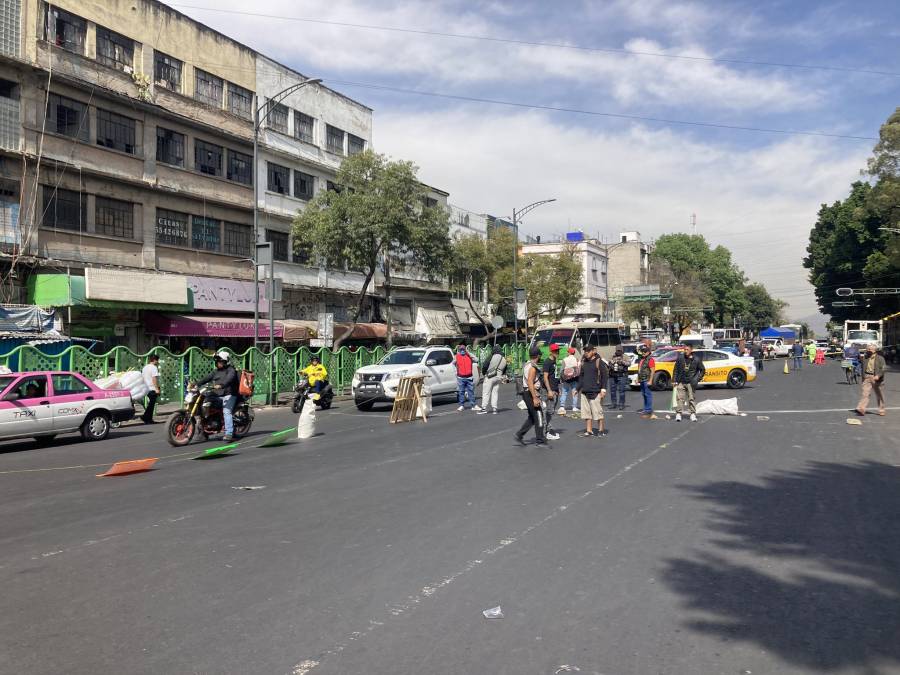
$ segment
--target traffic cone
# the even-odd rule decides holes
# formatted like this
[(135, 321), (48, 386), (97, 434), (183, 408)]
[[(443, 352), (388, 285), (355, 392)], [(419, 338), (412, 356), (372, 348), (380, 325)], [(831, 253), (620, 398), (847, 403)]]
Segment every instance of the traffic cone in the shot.
[(784, 364), (784, 368), (783, 370), (784, 374), (789, 374), (789, 371), (788, 360), (786, 357)]

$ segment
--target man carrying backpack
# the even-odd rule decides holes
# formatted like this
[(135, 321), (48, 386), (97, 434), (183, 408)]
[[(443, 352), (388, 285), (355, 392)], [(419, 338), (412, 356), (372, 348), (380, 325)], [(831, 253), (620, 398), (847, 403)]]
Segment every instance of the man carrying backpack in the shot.
[(623, 348), (617, 347), (609, 366), (610, 402), (609, 409), (615, 409), (624, 410), (625, 406), (625, 397), (628, 384), (628, 374), (629, 362), (625, 359)]
[(652, 357), (650, 348), (647, 345), (643, 344), (638, 347), (639, 360), (638, 365), (638, 381), (643, 398), (643, 406), (640, 412), (642, 418), (647, 419), (653, 419), (653, 413), (652, 392), (650, 388), (650, 384), (655, 366), (655, 362)]
[(558, 415), (562, 416), (566, 416), (566, 404), (571, 394), (572, 408), (571, 412), (575, 415), (579, 414), (578, 397), (578, 381), (580, 373), (580, 365), (577, 357), (575, 348), (569, 347), (567, 351), (567, 355), (564, 359), (562, 365), (562, 375), (560, 379), (560, 391)]
[(540, 347), (532, 346), (529, 351), (529, 360), (524, 366), (521, 383), (521, 397), (529, 416), (515, 435), (515, 440), (521, 445), (525, 446), (524, 437), (533, 424), (535, 432), (537, 447), (547, 447), (544, 431), (542, 404), (540, 396), (541, 378), (541, 373), (538, 361), (541, 355)]
[[(606, 436), (608, 432), (605, 428), (602, 401), (606, 393), (608, 378), (608, 370), (605, 362), (596, 353), (593, 345), (587, 344), (584, 348), (584, 354), (581, 365), (581, 371), (579, 381), (579, 390), (581, 394), (581, 417), (585, 420), (586, 428), (581, 437), (600, 436)], [(595, 419), (598, 423), (598, 429), (596, 433), (592, 430)]]
[(476, 406), (477, 414), (497, 413), (500, 382), (507, 371), (508, 365), (499, 345), (495, 345), (492, 353), (482, 366), (484, 377), (482, 393), (482, 401), (480, 409)]
[(680, 422), (686, 403), (690, 413), (690, 421), (697, 422), (694, 393), (700, 381), (705, 376), (705, 368), (700, 358), (694, 353), (692, 345), (685, 345), (684, 349), (677, 357), (674, 368), (673, 378), (676, 394), (677, 403), (675, 421)]

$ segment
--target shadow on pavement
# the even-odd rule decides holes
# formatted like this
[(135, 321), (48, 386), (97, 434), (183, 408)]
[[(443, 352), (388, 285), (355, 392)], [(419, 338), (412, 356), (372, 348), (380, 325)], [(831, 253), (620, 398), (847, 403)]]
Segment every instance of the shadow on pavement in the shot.
[[(760, 485), (735, 482), (717, 482), (686, 489), (715, 508), (710, 528), (722, 536), (711, 543), (721, 551), (691, 559), (671, 559), (666, 562), (664, 580), (698, 616), (686, 624), (693, 630), (729, 640), (754, 642), (787, 662), (823, 672), (859, 666), (873, 673), (900, 667), (900, 509), (900, 467), (866, 461), (858, 464), (814, 463), (802, 471), (775, 473), (763, 479)], [(724, 556), (729, 551), (757, 559), (749, 564), (738, 564)], [(767, 568), (778, 568), (778, 576)]]
[[(53, 448), (86, 443), (76, 432), (59, 436), (50, 440), (45, 440), (38, 442), (32, 439), (21, 439), (0, 443), (0, 454), (4, 454)], [(152, 433), (150, 429), (143, 431), (128, 431), (117, 429), (112, 429), (108, 438), (103, 441), (92, 441), (101, 444), (132, 436), (140, 436)]]

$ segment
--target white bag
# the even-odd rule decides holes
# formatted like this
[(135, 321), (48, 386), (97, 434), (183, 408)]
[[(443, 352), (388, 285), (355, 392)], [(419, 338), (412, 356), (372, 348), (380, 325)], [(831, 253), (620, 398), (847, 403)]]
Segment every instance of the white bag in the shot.
[(298, 420), (298, 439), (307, 439), (315, 436), (315, 402), (307, 400), (304, 405)]
[(714, 400), (710, 399), (702, 400), (696, 404), (696, 414), (702, 414), (725, 415), (739, 415), (738, 402), (737, 398), (731, 398), (729, 399)]
[(132, 400), (141, 400), (146, 397), (149, 392), (149, 388), (142, 378), (138, 383), (131, 387), (129, 390)]
[(121, 374), (120, 377), (121, 387), (124, 389), (131, 389), (140, 382), (142, 382), (143, 378), (141, 372), (137, 371), (128, 371)]
[(94, 381), (94, 382), (99, 388), (107, 390), (117, 390), (122, 388), (121, 383), (118, 376), (114, 374), (109, 375)]
[(430, 415), (432, 411), (432, 396), (430, 387), (424, 385), (421, 390), (421, 402), (417, 410), (417, 417), (421, 418), (421, 417)]

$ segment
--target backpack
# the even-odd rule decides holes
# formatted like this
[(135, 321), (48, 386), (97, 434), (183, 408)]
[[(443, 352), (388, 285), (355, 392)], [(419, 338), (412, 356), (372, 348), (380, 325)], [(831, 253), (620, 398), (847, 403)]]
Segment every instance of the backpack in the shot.
[(613, 375), (617, 377), (626, 374), (628, 370), (628, 364), (626, 364), (622, 358), (615, 358), (611, 361), (610, 368)]
[(241, 370), (239, 378), (239, 393), (241, 396), (248, 397), (252, 396), (254, 392), (254, 381), (255, 377), (253, 371)]
[(574, 381), (579, 378), (580, 372), (580, 368), (576, 365), (563, 368), (562, 377), (563, 381), (568, 382)]

